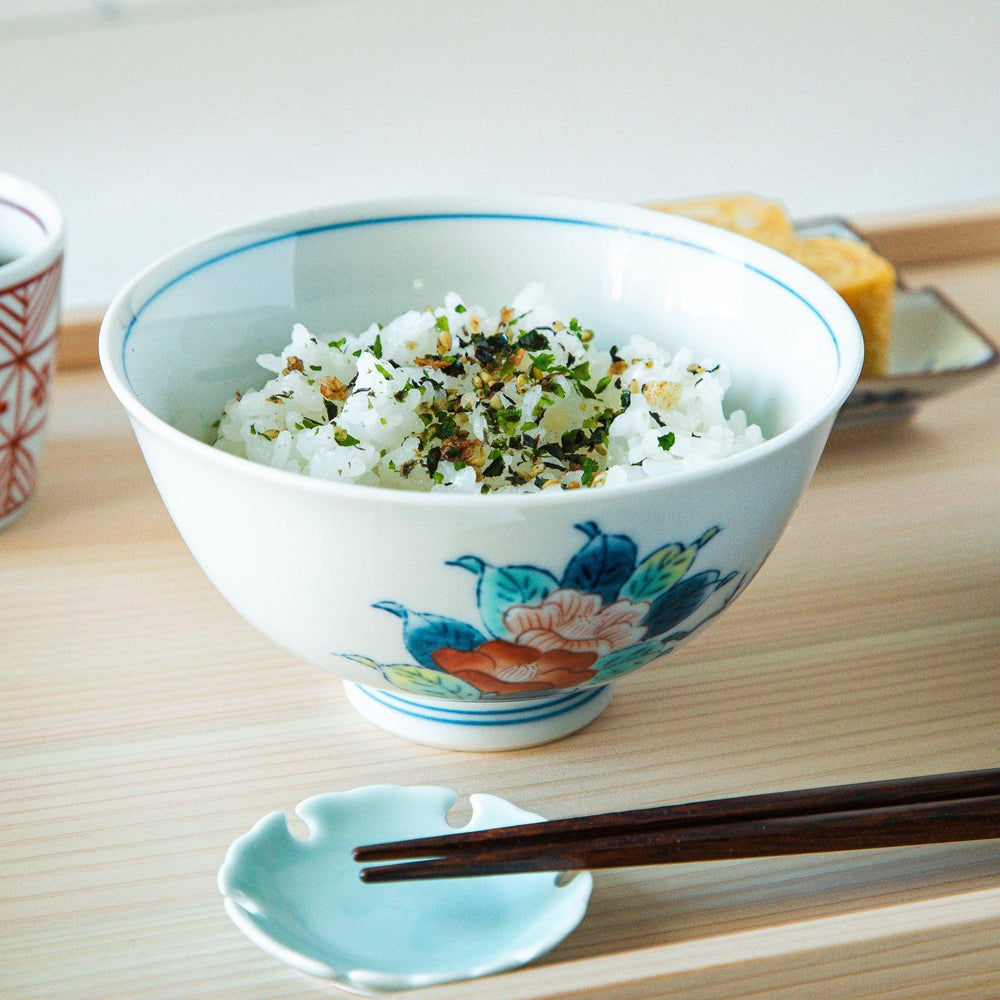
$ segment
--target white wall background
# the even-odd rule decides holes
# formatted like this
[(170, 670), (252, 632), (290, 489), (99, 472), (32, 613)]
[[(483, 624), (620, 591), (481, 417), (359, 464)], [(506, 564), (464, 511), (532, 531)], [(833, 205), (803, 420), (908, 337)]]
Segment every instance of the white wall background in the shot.
[(299, 2), (212, 0), (0, 0), (0, 169), (32, 178), (55, 194), (67, 212), (69, 231), (66, 306), (103, 305), (138, 269), (182, 242), (260, 216), (322, 203), (404, 193), (496, 190), (644, 200), (727, 190), (751, 190), (782, 198), (795, 215), (863, 215), (972, 205), (1000, 200), (1000, 0), (316, 0)]

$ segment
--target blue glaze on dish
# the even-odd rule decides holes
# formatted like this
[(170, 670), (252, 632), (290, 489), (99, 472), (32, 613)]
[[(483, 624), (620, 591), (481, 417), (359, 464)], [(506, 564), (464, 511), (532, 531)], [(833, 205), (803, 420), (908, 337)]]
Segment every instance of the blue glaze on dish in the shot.
[[(450, 789), (430, 786), (408, 787), (383, 785), (315, 796), (301, 803), (295, 811), (309, 826), (309, 836), (300, 840), (289, 831), (284, 812), (268, 814), (231, 846), (217, 878), (229, 915), (248, 938), (270, 954), (307, 974), (332, 980), (343, 989), (363, 995), (421, 987), (491, 974), (525, 964), (555, 946), (578, 925), (585, 912), (592, 887), (591, 875), (582, 872), (562, 886), (553, 872), (377, 885), (362, 884), (350, 851), (360, 844), (455, 832), (446, 815), (459, 796)], [(473, 814), (465, 830), (537, 821), (541, 818), (496, 796), (470, 795)]]

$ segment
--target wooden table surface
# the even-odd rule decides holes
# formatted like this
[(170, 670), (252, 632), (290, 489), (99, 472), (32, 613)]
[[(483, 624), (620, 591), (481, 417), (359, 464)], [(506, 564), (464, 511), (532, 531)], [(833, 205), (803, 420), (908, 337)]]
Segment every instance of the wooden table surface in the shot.
[[(922, 407), (909, 422), (835, 431), (806, 496), (768, 564), (726, 615), (664, 664), (618, 683), (612, 707), (585, 730), (557, 744), (499, 755), (461, 754), (413, 746), (375, 729), (349, 707), (338, 680), (276, 648), (246, 625), (219, 597), (189, 555), (158, 498), (122, 413), (97, 369), (80, 363), (59, 375), (40, 490), (30, 511), (0, 536), (0, 989), (4, 998), (290, 998), (338, 991), (289, 969), (251, 945), (226, 917), (214, 879), (229, 844), (263, 815), (316, 794), (375, 782), (447, 784), (462, 793), (489, 790), (551, 817), (735, 793), (1000, 765), (1000, 372)], [(523, 970), (485, 980), (421, 991), (420, 998), (650, 997), (995, 998), (1000, 992), (1000, 842), (597, 873), (590, 910), (579, 928), (551, 954)], [(1000, 250), (909, 264), (906, 277), (938, 286), (997, 341), (1000, 333)]]

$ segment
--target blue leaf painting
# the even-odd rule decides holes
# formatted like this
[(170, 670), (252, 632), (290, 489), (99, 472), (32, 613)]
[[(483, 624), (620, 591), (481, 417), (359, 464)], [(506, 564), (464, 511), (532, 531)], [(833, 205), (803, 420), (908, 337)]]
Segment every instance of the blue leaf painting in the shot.
[(435, 670), (439, 669), (432, 656), (433, 652), (444, 647), (448, 647), (465, 651), (473, 650), (489, 640), (478, 629), (458, 620), (438, 615), (411, 611), (398, 603), (390, 601), (377, 602), (373, 607), (391, 612), (403, 620), (403, 640), (405, 647), (418, 664)]
[(614, 651), (600, 658), (593, 666), (596, 673), (593, 683), (605, 683), (630, 672), (669, 651), (659, 642), (651, 642), (647, 641)]
[(718, 569), (704, 571), (681, 581), (653, 601), (650, 611), (643, 623), (647, 629), (646, 635), (650, 637), (660, 635), (674, 628), (698, 608), (712, 592), (729, 582), (735, 574), (729, 574), (721, 579)]
[(561, 587), (599, 595), (605, 605), (614, 602), (621, 587), (631, 576), (635, 567), (637, 548), (632, 539), (624, 535), (610, 535), (603, 533), (592, 521), (575, 526), (588, 535), (588, 542), (570, 559), (560, 583)]
[(483, 626), (493, 637), (504, 638), (510, 634), (502, 618), (513, 605), (538, 605), (559, 586), (557, 579), (549, 572), (531, 565), (493, 566), (478, 557), (466, 556), (450, 563), (478, 574), (477, 599)]

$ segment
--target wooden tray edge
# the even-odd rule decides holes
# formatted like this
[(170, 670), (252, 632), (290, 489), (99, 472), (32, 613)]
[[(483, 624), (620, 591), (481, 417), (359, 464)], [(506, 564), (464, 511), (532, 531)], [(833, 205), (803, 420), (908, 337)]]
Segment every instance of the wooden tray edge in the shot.
[(64, 310), (57, 335), (56, 362), (57, 371), (64, 372), (95, 367), (99, 364), (98, 347), (98, 336), (104, 310), (99, 308)]
[(852, 221), (853, 227), (880, 253), (899, 267), (936, 264), (987, 258), (1000, 255), (1000, 203), (919, 213), (908, 216), (873, 217)]

